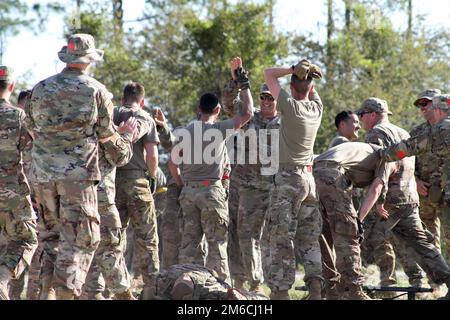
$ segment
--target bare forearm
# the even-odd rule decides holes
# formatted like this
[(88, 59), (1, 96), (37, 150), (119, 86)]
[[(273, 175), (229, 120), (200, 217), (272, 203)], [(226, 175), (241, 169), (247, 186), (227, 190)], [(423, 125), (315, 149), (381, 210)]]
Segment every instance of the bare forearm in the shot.
[(158, 164), (158, 158), (156, 153), (156, 155), (152, 154), (154, 155), (147, 155), (146, 160), (147, 167), (149, 174), (153, 177), (157, 176), (156, 175)]
[(381, 193), (383, 188), (383, 184), (380, 179), (377, 178), (374, 182), (370, 187), (364, 200), (359, 210), (359, 217), (361, 221), (363, 221), (377, 200)]
[(183, 184), (179, 167), (172, 162), (171, 159), (169, 159), (168, 166), (169, 171), (178, 186), (182, 186)]

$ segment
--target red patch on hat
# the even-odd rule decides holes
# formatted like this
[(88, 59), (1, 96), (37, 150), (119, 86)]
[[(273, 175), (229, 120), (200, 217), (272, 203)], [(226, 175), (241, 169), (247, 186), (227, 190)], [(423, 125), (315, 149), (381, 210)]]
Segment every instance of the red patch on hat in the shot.
[(76, 47), (75, 43), (71, 42), (73, 43), (68, 43), (67, 47), (69, 51), (73, 51), (77, 48)]
[(406, 155), (406, 153), (402, 150), (401, 150), (397, 152), (396, 155), (399, 159), (403, 159)]
[(5, 69), (0, 69), (0, 76), (6, 76), (7, 74)]
[(204, 180), (203, 182), (202, 180), (202, 184), (206, 187), (209, 186), (209, 181), (208, 180)]
[(450, 98), (448, 98), (447, 101), (447, 106), (450, 106)]

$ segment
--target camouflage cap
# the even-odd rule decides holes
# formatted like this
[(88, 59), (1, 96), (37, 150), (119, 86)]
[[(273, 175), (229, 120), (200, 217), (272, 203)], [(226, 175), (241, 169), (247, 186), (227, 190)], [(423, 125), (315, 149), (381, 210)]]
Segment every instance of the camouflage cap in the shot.
[(70, 63), (77, 64), (75, 63), (87, 64), (91, 63), (95, 61), (101, 61), (103, 58), (104, 51), (99, 49), (95, 49), (95, 42), (93, 36), (89, 34), (73, 34), (68, 40), (68, 44), (61, 49), (58, 53), (60, 60), (66, 63)]
[(444, 110), (450, 110), (450, 94), (444, 94), (440, 95), (435, 95), (432, 99), (432, 108), (438, 108)]
[(0, 65), (0, 80), (12, 82), (14, 79), (13, 72), (12, 68), (9, 67), (5, 65)]
[(389, 111), (387, 102), (384, 100), (374, 97), (370, 97), (364, 101), (361, 107), (357, 110), (354, 112), (358, 115), (360, 115), (363, 113), (368, 113), (372, 112), (381, 113), (386, 113), (392, 116), (392, 112)]
[(260, 94), (265, 93), (272, 95), (266, 83), (265, 83), (261, 86), (260, 93)]
[(417, 98), (414, 102), (414, 104), (417, 108), (418, 107), (420, 106), (418, 104), (420, 100), (425, 99), (429, 100), (430, 101), (432, 100), (434, 96), (441, 94), (441, 91), (438, 89), (427, 89), (419, 94)]

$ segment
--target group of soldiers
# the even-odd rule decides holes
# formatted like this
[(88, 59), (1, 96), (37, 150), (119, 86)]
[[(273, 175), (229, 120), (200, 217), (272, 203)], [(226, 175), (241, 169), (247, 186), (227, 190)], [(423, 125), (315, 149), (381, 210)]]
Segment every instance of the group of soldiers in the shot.
[[(17, 108), (8, 101), (15, 87), (11, 68), (0, 65), (0, 225), (4, 243), (0, 248), (0, 299), (19, 298), (20, 282), (28, 268), (27, 299), (104, 299), (135, 300), (132, 276), (141, 275), (143, 283), (139, 299), (266, 299), (263, 283), (270, 288), (270, 299), (287, 301), (296, 277), (297, 261), (305, 267), (304, 280), (310, 299), (371, 299), (364, 293), (362, 264), (373, 262), (380, 267), (380, 283), (387, 286), (395, 284), (395, 256), (399, 258), (412, 286), (423, 286), (427, 275), (431, 286), (437, 288), (444, 283), (450, 288), (450, 268), (440, 252), (440, 218), (443, 222), (447, 251), (450, 252), (450, 118), (450, 97), (433, 88), (421, 93), (414, 103), (427, 121), (412, 130), (411, 134), (389, 122), (390, 111), (386, 101), (373, 97), (366, 99), (358, 110), (338, 113), (335, 123), (339, 134), (324, 153), (314, 156), (313, 147), (325, 108), (313, 84), (322, 77), (321, 68), (304, 59), (292, 67), (269, 68), (264, 71), (265, 84), (259, 90), (260, 108), (255, 112), (248, 74), (240, 58), (235, 56), (230, 65), (231, 79), (225, 86), (220, 100), (214, 93), (204, 93), (199, 100), (196, 119), (186, 126), (170, 130), (163, 112), (156, 107), (151, 114), (144, 110), (145, 90), (141, 84), (132, 81), (124, 87), (121, 106), (114, 107), (111, 93), (99, 82), (88, 75), (90, 66), (103, 58), (103, 51), (96, 48), (93, 36), (86, 34), (73, 34), (57, 55), (66, 65), (63, 71), (40, 82), (31, 90), (20, 94)], [(169, 153), (167, 184), (163, 184), (158, 161), (158, 146)], [(135, 267), (131, 271), (126, 260), (127, 235), (131, 228)], [(356, 142), (361, 121), (367, 134), (365, 142)], [(281, 88), (280, 79), (290, 75), (290, 91)], [(156, 218), (159, 201), (164, 201), (161, 217)], [(222, 107), (228, 119), (220, 121)]]

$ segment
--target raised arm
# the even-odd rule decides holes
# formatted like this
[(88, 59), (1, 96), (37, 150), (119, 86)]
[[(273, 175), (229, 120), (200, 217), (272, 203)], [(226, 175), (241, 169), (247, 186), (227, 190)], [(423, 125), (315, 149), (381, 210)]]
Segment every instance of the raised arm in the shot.
[(269, 88), (270, 91), (272, 95), (277, 100), (281, 89), (281, 87), (278, 79), (285, 76), (293, 73), (293, 69), (290, 67), (288, 68), (271, 68), (265, 69), (264, 74), (265, 82)]
[(250, 84), (248, 76), (248, 72), (242, 67), (242, 61), (240, 57), (235, 57), (231, 63), (231, 71), (235, 74), (238, 87), (241, 91), (242, 107), (240, 111), (234, 115), (233, 119), (234, 123), (234, 128), (238, 129), (244, 126), (253, 116), (253, 101), (250, 90)]

